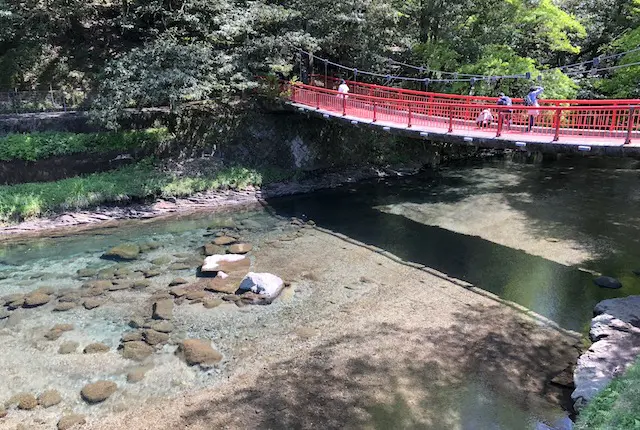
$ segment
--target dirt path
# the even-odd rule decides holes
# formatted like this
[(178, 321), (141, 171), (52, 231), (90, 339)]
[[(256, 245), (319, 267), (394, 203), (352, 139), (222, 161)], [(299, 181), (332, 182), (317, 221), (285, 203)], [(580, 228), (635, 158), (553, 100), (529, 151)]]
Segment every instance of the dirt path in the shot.
[[(204, 390), (188, 392), (177, 398), (152, 402), (92, 422), (85, 428), (105, 430), (137, 429), (296, 428), (461, 428), (467, 419), (481, 420), (483, 412), (465, 410), (468, 400), (475, 397), (500, 398), (512, 406), (544, 417), (550, 406), (559, 404), (561, 392), (549, 385), (549, 380), (577, 358), (576, 340), (525, 318), (515, 310), (420, 270), (400, 264), (367, 249), (350, 244), (330, 235), (313, 230), (296, 240), (274, 243), (272, 247), (256, 254), (257, 270), (269, 270), (277, 267), (281, 276), (292, 281), (297, 291), (290, 304), (278, 310), (279, 314), (250, 329), (257, 335), (250, 339), (241, 339), (234, 344), (228, 378)], [(494, 414), (489, 407), (484, 414)]]

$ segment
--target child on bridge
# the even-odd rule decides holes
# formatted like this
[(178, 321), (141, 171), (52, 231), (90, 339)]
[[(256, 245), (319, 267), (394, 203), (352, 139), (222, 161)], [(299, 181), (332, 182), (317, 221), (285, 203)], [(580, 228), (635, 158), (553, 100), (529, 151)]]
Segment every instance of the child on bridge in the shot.
[(493, 120), (493, 115), (490, 109), (486, 107), (479, 115), (476, 120), (476, 125), (481, 128), (484, 127), (489, 127), (491, 124)]

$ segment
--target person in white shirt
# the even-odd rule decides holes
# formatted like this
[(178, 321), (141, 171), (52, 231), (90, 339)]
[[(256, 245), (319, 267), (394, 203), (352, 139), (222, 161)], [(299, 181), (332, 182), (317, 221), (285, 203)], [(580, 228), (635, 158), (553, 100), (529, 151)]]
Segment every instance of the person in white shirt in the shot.
[(346, 94), (348, 94), (350, 89), (344, 80), (342, 80), (341, 79), (340, 84), (338, 87), (338, 91), (340, 94), (344, 94), (346, 98)]
[(487, 108), (482, 111), (479, 115), (476, 120), (476, 123), (478, 127), (486, 127), (490, 126), (492, 121), (493, 121), (493, 116), (491, 110)]

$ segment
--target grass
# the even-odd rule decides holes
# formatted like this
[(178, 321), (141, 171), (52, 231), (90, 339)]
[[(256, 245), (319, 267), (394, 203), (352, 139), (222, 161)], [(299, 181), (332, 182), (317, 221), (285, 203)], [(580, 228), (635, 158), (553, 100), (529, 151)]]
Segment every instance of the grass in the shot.
[(0, 186), (0, 221), (7, 223), (45, 215), (59, 211), (83, 209), (106, 203), (122, 203), (156, 197), (177, 197), (190, 195), (199, 192), (220, 189), (244, 189), (251, 185), (256, 186), (285, 179), (292, 176), (293, 172), (276, 170), (261, 171), (242, 167), (226, 167), (216, 172), (205, 175), (183, 176), (179, 177), (156, 168), (151, 160), (145, 160), (137, 164), (111, 171), (45, 183), (32, 183), (4, 186)]
[(623, 430), (640, 429), (640, 359), (622, 376), (615, 379), (581, 411), (575, 428), (581, 430)]
[(114, 150), (126, 150), (140, 148), (156, 148), (171, 137), (165, 129), (149, 129), (137, 131), (92, 133), (88, 134), (81, 134), (61, 132), (50, 132), (19, 134), (11, 134), (0, 137), (0, 159), (5, 161), (16, 160), (34, 161), (50, 157), (82, 153), (89, 153), (104, 152)]

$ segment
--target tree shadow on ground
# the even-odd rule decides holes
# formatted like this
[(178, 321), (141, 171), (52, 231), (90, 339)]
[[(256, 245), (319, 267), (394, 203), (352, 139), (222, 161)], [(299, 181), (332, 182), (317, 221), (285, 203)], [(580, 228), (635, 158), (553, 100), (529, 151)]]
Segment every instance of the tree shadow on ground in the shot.
[(350, 334), (330, 338), (307, 350), (301, 357), (275, 364), (264, 369), (264, 373), (249, 387), (236, 390), (221, 400), (205, 401), (195, 405), (181, 417), (184, 425), (206, 424), (211, 429), (221, 425), (240, 428), (281, 429), (332, 428), (478, 429), (483, 428), (522, 429), (532, 416), (551, 421), (558, 417), (559, 391), (548, 384), (550, 378), (575, 359), (576, 350), (555, 332), (539, 328), (498, 306), (471, 306), (455, 315), (453, 325), (435, 331), (412, 328), (401, 321), (393, 323), (381, 322), (363, 327), (354, 327)]

